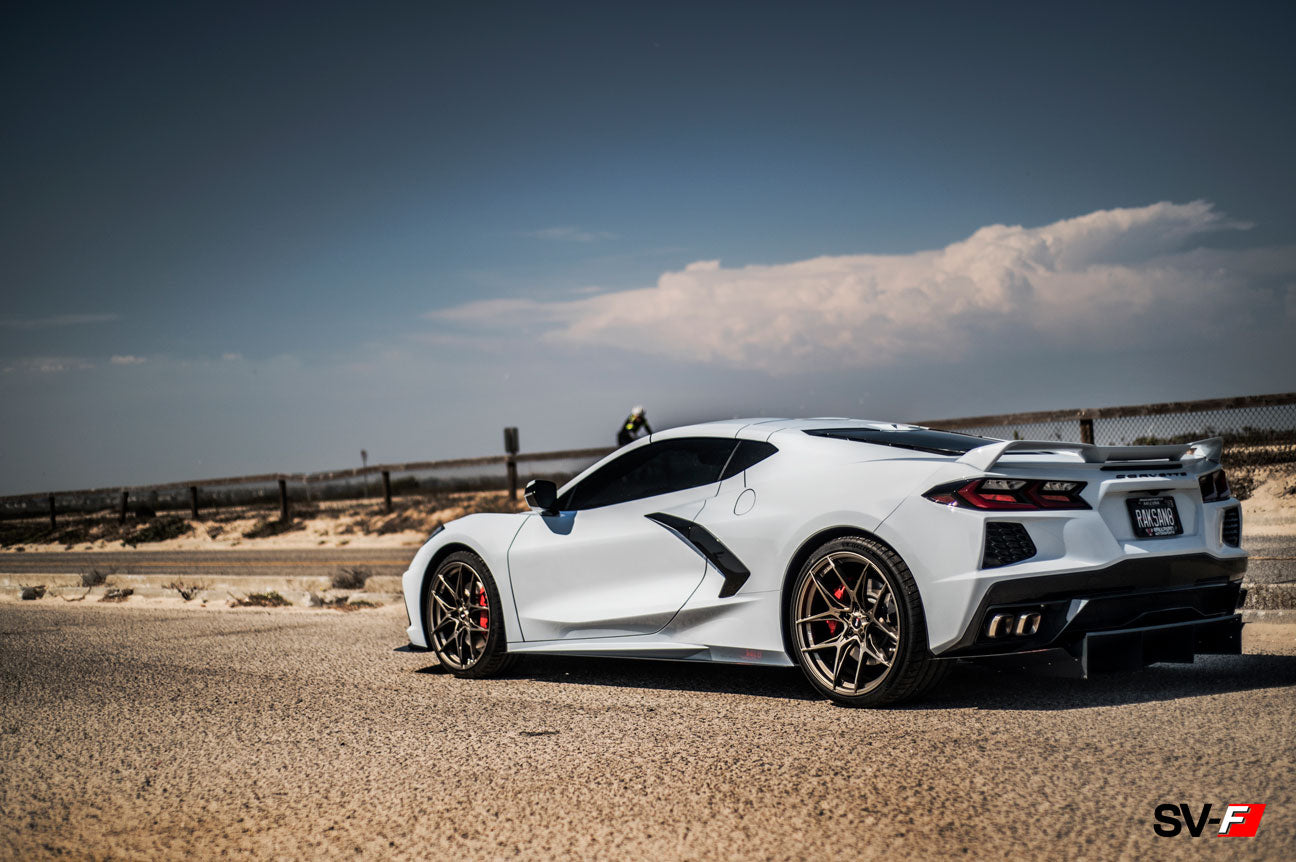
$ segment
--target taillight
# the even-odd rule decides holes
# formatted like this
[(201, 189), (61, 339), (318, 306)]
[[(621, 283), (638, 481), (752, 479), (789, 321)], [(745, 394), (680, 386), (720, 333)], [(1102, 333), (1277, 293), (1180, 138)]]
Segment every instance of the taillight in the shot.
[(929, 490), (924, 496), (933, 502), (958, 507), (986, 510), (1073, 510), (1091, 508), (1079, 495), (1087, 483), (1072, 481), (981, 478), (945, 484)]
[(1230, 487), (1225, 473), (1221, 468), (1200, 476), (1199, 481), (1203, 502), (1217, 502), (1229, 499), (1231, 495)]

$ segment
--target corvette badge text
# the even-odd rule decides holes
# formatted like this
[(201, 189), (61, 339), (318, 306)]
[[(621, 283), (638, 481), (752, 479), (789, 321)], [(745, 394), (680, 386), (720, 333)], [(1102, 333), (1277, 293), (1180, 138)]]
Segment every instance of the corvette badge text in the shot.
[(1265, 808), (1265, 804), (1225, 804), (1223, 817), (1211, 817), (1212, 805), (1208, 803), (1203, 805), (1199, 815), (1195, 816), (1189, 803), (1163, 803), (1156, 806), (1154, 813), (1156, 822), (1152, 828), (1159, 837), (1174, 837), (1186, 830), (1189, 836), (1196, 838), (1202, 836), (1207, 826), (1217, 827), (1217, 831), (1209, 833), (1212, 837), (1255, 837)]

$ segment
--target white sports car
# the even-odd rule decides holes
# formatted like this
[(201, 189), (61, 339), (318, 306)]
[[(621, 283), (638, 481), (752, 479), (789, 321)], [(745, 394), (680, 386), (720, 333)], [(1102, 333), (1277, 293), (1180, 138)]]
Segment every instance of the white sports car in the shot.
[(541, 479), (527, 485), (530, 513), (470, 515), (441, 527), (417, 553), (403, 579), (411, 647), (431, 649), (449, 672), (465, 678), (499, 674), (514, 656), (535, 653), (798, 666), (822, 694), (848, 705), (873, 706), (899, 702), (933, 687), (954, 658), (1036, 659), (1079, 675), (1164, 661), (1191, 662), (1195, 653), (1240, 653), (1242, 589), (1241, 511), (1219, 466), (1220, 438), (1179, 445), (1107, 447), (1073, 443), (996, 440), (908, 425), (828, 418), (727, 420), (657, 432), (607, 456), (560, 489)]

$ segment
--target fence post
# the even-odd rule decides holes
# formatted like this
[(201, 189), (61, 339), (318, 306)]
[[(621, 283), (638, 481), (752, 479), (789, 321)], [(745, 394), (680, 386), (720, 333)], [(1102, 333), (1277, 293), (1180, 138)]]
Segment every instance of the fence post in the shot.
[(381, 470), (385, 506), (385, 510), (388, 514), (392, 512), (392, 494), (390, 472), (389, 470)]
[(189, 490), (190, 494), (191, 510), (191, 515), (192, 519), (197, 520), (199, 517), (198, 486), (190, 486)]
[(119, 523), (124, 524), (127, 518), (129, 491), (124, 489), (121, 491), (119, 515)]
[(510, 500), (517, 501), (518, 481), (516, 457), (519, 450), (519, 437), (517, 427), (505, 427), (504, 432), (504, 443), (507, 456), (506, 463), (508, 484)]
[(1094, 444), (1094, 428), (1093, 419), (1088, 417), (1079, 419), (1080, 427), (1080, 435), (1082, 443), (1090, 444)]
[(56, 528), (55, 496), (52, 494), (48, 496), (49, 510), (50, 529), (52, 530)]
[(281, 478), (278, 481), (279, 494), (280, 500), (281, 520), (285, 522), (289, 520), (289, 506), (287, 492), (287, 484), (285, 479)]

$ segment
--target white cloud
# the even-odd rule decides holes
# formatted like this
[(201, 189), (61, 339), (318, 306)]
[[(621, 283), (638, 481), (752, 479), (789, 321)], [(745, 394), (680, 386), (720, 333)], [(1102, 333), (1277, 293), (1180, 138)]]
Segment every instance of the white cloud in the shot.
[(45, 374), (51, 374), (69, 371), (86, 370), (94, 367), (92, 363), (84, 359), (73, 357), (43, 356), (45, 357), (31, 357), (14, 360), (3, 368), (5, 373), (26, 372)]
[(35, 318), (0, 318), (0, 328), (15, 329), (33, 329), (114, 322), (121, 319), (120, 314), (110, 313), (104, 314), (66, 314)]
[(899, 255), (860, 255), (825, 257), (778, 265), (723, 268), (718, 261), (701, 261), (662, 275), (654, 287), (560, 300), (496, 299), (470, 303), (427, 315), (434, 320), (486, 329), (533, 329), (549, 342), (580, 346), (615, 347), (680, 359), (791, 373), (820, 368), (869, 370), (912, 357), (964, 360), (1003, 350), (1193, 345), (1193, 338), (1225, 334), (1240, 337), (1270, 309), (1282, 316), (1289, 314), (1287, 286), (1296, 275), (1296, 249), (1211, 249), (1193, 243), (1207, 233), (1250, 227), (1222, 216), (1206, 201), (1101, 211), (1039, 227), (992, 225), (942, 249)]
[(143, 364), (148, 361), (146, 358), (133, 355), (113, 355), (110, 359), (110, 364), (122, 366)]
[(556, 226), (533, 231), (523, 232), (524, 236), (535, 239), (554, 241), (587, 243), (605, 240), (616, 239), (615, 234), (601, 231), (588, 231), (572, 226)]

